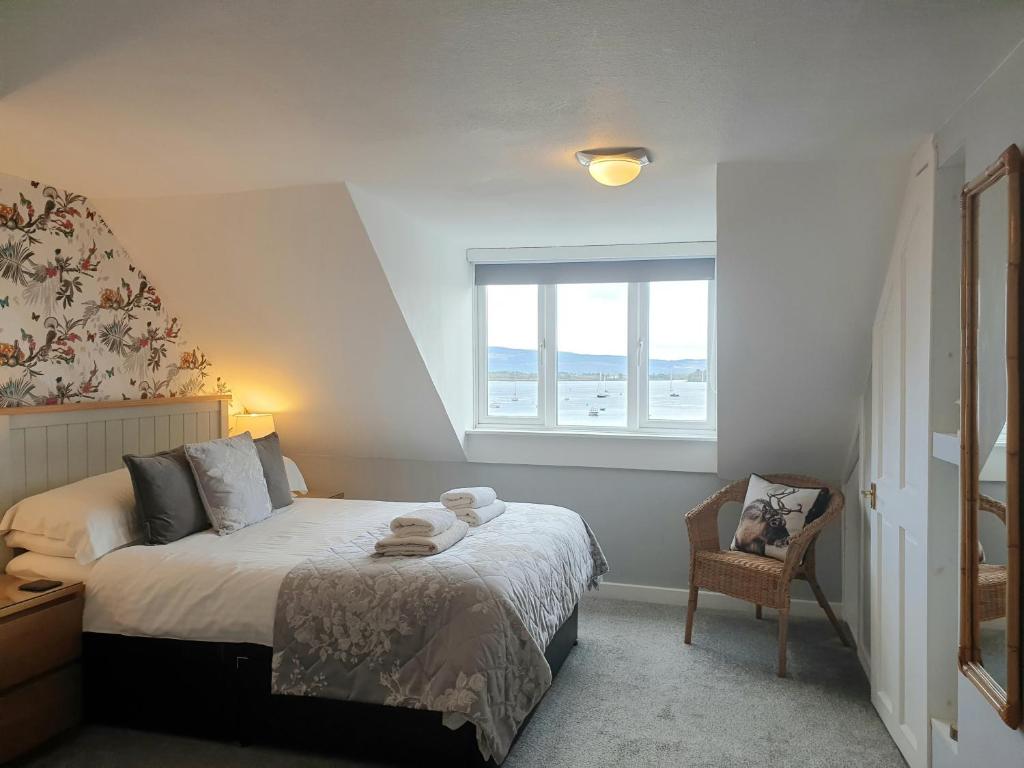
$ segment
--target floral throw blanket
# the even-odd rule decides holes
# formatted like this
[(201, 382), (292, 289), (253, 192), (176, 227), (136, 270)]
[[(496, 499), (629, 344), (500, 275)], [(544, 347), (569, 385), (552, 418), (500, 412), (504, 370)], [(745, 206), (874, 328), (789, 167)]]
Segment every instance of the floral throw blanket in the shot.
[(331, 554), (304, 562), (289, 571), (280, 588), (275, 617), (272, 691), (277, 694), (314, 696), (444, 712), (444, 724), (454, 728), (467, 721), (475, 723), (481, 755), (503, 761), (519, 727), (550, 685), (553, 676), (543, 651), (582, 596), (609, 568), (590, 528), (576, 512), (552, 506), (512, 502), (503, 516), (475, 529), (451, 549), (434, 556), (418, 558), (382, 557), (373, 554), (375, 540), (389, 533), (388, 521), (350, 540), (330, 545)]

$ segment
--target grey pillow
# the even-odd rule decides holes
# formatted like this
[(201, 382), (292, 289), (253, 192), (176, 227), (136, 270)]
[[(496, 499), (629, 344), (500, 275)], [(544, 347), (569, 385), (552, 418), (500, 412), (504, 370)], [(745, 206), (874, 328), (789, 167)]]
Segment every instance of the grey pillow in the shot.
[(278, 435), (274, 432), (254, 441), (262, 468), (273, 509), (279, 509), (291, 505), (293, 501), (289, 482)]
[(194, 477), (183, 448), (179, 447), (173, 450), (147, 456), (124, 455), (123, 460), (130, 474), (135, 494), (137, 514), (143, 529), (145, 543), (150, 545), (167, 544), (210, 527), (210, 522), (200, 498)]
[(220, 535), (228, 534), (269, 517), (272, 511), (271, 503), (258, 454), (250, 433), (246, 432), (238, 436), (183, 446), (191, 466), (203, 505), (214, 528)]

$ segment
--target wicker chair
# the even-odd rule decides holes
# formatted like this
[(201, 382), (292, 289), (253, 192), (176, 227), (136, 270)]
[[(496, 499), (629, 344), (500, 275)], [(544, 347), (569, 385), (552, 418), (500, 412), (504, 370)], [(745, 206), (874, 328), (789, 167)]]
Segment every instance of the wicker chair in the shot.
[(786, 676), (787, 659), (786, 652), (791, 583), (794, 578), (806, 580), (844, 645), (849, 646), (849, 641), (817, 581), (815, 571), (814, 542), (823, 528), (840, 517), (844, 504), (844, 496), (840, 490), (810, 477), (782, 474), (764, 476), (769, 482), (806, 487), (829, 487), (830, 497), (825, 513), (791, 538), (785, 561), (757, 555), (720, 549), (718, 519), (719, 509), (728, 502), (743, 503), (748, 485), (747, 479), (734, 482), (685, 514), (690, 546), (689, 597), (684, 643), (691, 644), (692, 627), (700, 589), (706, 589), (755, 603), (757, 619), (761, 618), (763, 605), (779, 610), (779, 633), (778, 676)]
[[(983, 622), (1006, 617), (1007, 565), (979, 563), (976, 601), (978, 612), (978, 621)], [(980, 495), (978, 509), (992, 513), (1006, 525), (1006, 508), (1004, 504), (985, 495)]]

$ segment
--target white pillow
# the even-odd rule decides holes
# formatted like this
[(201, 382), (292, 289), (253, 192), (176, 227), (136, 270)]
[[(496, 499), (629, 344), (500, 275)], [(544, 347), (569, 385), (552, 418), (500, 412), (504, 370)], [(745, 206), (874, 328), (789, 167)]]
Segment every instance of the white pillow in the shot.
[(296, 463), (288, 457), (283, 457), (290, 491), (294, 494), (308, 494), (308, 489), (303, 476)]
[(75, 551), (65, 541), (58, 539), (53, 539), (36, 534), (19, 531), (11, 531), (6, 534), (5, 542), (8, 547), (14, 549), (23, 549), (45, 555), (68, 558), (75, 558)]
[(33, 552), (26, 552), (14, 558), (7, 564), (6, 571), (8, 575), (27, 580), (42, 579), (52, 579), (64, 582), (76, 582), (85, 581), (94, 564), (82, 565), (72, 558), (51, 556)]
[(7, 510), (0, 522), (0, 532), (17, 531), (62, 541), (70, 548), (79, 564), (87, 564), (115, 549), (141, 540), (142, 536), (136, 520), (134, 491), (127, 468), (91, 477), (23, 499)]

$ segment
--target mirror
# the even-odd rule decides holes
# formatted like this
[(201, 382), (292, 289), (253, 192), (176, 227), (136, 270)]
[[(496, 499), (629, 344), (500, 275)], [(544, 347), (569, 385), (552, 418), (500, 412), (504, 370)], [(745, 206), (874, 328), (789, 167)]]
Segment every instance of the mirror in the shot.
[(990, 167), (962, 190), (963, 246), (962, 304), (963, 350), (961, 448), (961, 616), (960, 667), (1012, 728), (1019, 726), (1021, 715), (1019, 521), (1020, 468), (1017, 451), (1020, 433), (1019, 320), (1021, 241), (1020, 151), (1013, 145)]

